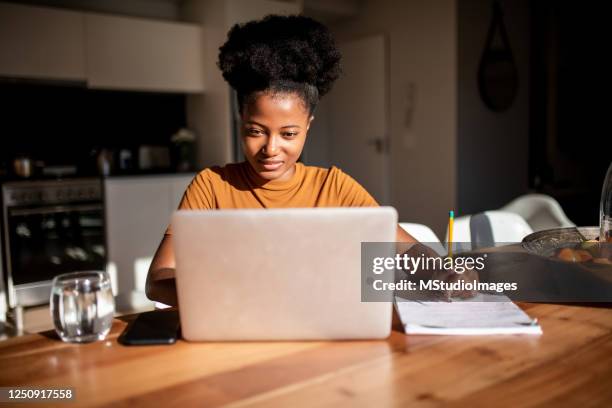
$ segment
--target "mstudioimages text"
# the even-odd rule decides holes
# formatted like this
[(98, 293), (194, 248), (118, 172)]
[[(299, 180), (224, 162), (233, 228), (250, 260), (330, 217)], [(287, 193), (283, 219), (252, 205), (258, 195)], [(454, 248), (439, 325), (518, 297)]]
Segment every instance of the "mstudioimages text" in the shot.
[(403, 279), (396, 282), (385, 282), (381, 280), (374, 280), (372, 284), (374, 290), (379, 291), (451, 291), (455, 292), (462, 291), (493, 292), (502, 293), (506, 291), (515, 291), (519, 288), (516, 282), (503, 282), (494, 283), (490, 282), (464, 281), (447, 282), (440, 280), (433, 279), (429, 280), (424, 280), (416, 282)]

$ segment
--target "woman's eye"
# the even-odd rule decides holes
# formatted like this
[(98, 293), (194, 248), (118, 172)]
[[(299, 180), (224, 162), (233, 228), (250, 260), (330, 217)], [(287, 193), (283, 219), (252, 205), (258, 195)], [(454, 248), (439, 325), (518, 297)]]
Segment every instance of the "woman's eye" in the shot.
[(296, 132), (287, 132), (283, 134), (286, 137), (292, 138), (298, 135), (298, 133)]
[(252, 128), (251, 129), (247, 129), (247, 133), (251, 135), (260, 135), (264, 133), (261, 130)]

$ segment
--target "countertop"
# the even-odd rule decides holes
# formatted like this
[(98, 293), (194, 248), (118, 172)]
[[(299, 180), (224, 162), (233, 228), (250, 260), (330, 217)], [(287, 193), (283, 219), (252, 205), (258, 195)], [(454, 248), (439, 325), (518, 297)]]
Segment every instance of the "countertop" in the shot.
[(61, 177), (46, 175), (47, 176), (36, 175), (26, 178), (20, 177), (13, 175), (0, 175), (0, 184), (4, 183), (13, 182), (42, 181), (67, 180), (85, 178), (119, 179), (121, 178), (138, 177), (151, 177), (194, 176), (198, 171), (190, 171), (180, 172), (165, 170), (144, 170), (142, 171), (137, 171), (117, 173), (111, 174), (106, 176), (102, 176), (98, 174), (82, 173), (70, 175), (66, 175)]

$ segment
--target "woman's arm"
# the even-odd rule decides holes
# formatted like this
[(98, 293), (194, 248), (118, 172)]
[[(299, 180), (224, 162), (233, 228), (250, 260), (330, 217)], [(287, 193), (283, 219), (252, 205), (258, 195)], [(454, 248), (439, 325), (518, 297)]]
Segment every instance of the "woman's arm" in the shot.
[(398, 242), (402, 242), (413, 243), (418, 242), (416, 239), (409, 234), (402, 228), (398, 225), (397, 228), (396, 241)]
[(155, 254), (147, 275), (146, 288), (146, 294), (149, 299), (173, 306), (178, 306), (175, 281), (175, 263), (174, 250), (172, 244), (172, 235), (166, 234), (162, 240)]

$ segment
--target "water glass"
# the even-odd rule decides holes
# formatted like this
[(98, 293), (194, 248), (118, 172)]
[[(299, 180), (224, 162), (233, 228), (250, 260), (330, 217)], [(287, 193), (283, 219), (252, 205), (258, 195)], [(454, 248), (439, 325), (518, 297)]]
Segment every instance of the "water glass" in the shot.
[(611, 162), (606, 175), (602, 189), (602, 193), (600, 207), (600, 243), (612, 243), (612, 162)]
[(114, 303), (109, 276), (105, 271), (83, 271), (58, 275), (53, 279), (50, 303), (52, 319), (57, 333), (63, 341), (77, 343), (91, 342), (104, 339), (110, 330), (112, 324), (114, 311)]

